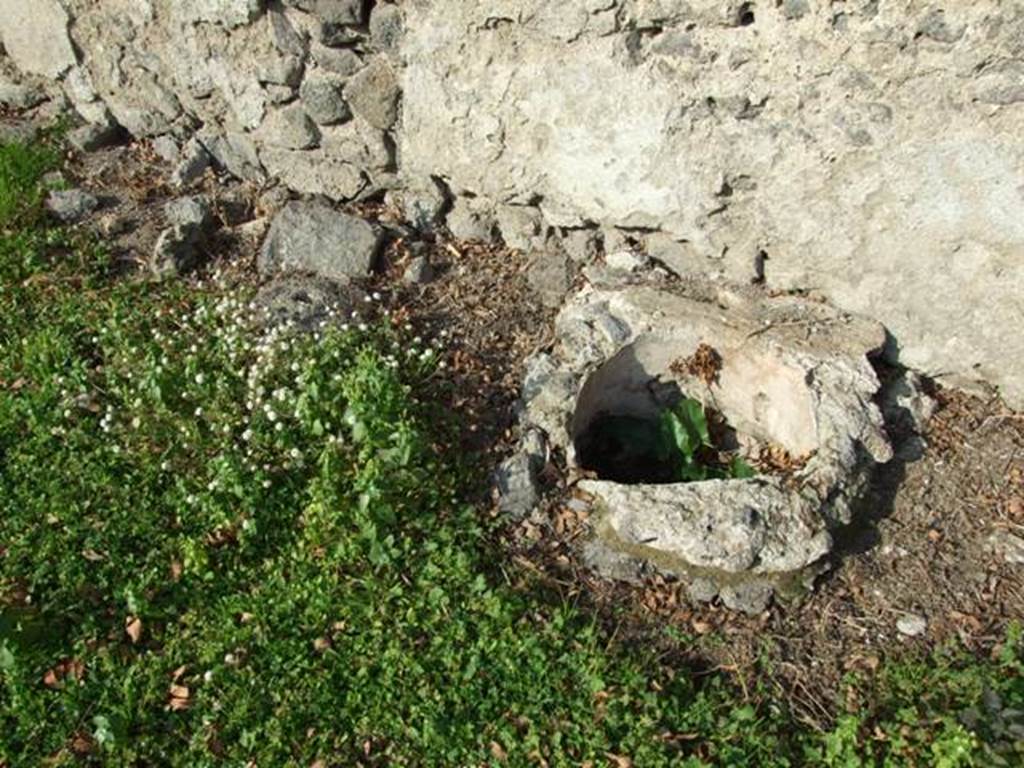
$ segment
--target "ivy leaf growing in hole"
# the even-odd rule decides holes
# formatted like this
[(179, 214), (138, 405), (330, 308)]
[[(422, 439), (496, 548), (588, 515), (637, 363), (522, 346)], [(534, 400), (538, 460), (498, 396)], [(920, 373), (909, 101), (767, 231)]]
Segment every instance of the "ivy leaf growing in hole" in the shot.
[(656, 451), (659, 460), (672, 465), (677, 481), (690, 482), (712, 479), (740, 479), (753, 477), (755, 473), (752, 467), (737, 455), (724, 468), (706, 460), (702, 454), (716, 450), (709, 433), (707, 418), (701, 403), (694, 398), (684, 398), (672, 406), (661, 411), (658, 420), (658, 443)]

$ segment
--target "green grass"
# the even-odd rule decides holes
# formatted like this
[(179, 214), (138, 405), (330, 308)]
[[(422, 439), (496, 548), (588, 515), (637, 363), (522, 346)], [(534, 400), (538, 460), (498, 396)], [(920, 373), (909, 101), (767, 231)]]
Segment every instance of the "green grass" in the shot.
[(311, 336), (264, 328), (245, 288), (143, 283), (111, 277), (103, 250), (86, 237), (51, 228), (39, 214), (41, 176), (59, 155), (51, 148), (0, 146), (0, 765), (332, 766), (621, 765), (649, 766), (726, 765), (996, 765), (995, 750), (1014, 750), (1015, 707), (1024, 708), (1024, 687), (1015, 637), (996, 661), (979, 662), (958, 652), (891, 663), (875, 679), (850, 682), (851, 711), (826, 735), (802, 728), (764, 682), (749, 681), (745, 698), (729, 678), (659, 663), (650, 650), (614, 643), (585, 612), (506, 583), (483, 518), (466, 502), (477, 476), (467, 458), (451, 454), (450, 425), (433, 398), (443, 381), (434, 346), (417, 344), (411, 331), (354, 319)]

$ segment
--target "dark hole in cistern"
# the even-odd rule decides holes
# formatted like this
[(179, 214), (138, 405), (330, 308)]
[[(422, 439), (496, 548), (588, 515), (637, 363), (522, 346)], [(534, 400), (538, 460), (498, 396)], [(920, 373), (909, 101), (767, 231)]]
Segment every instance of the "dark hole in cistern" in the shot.
[[(598, 414), (575, 440), (577, 462), (581, 468), (594, 473), (598, 479), (625, 484), (667, 484), (679, 482), (677, 457), (660, 455), (659, 450), (661, 425), (657, 416), (644, 417), (631, 414), (612, 413), (605, 411)], [(737, 433), (718, 412), (710, 411), (708, 424), (711, 440), (716, 449), (701, 448), (697, 455), (698, 462), (709, 468), (723, 466), (721, 451), (734, 452), (739, 448)]]
[(670, 459), (659, 457), (657, 449), (659, 424), (657, 419), (603, 412), (596, 416), (576, 440), (577, 459), (582, 468), (595, 473), (599, 479), (626, 484), (660, 484), (676, 482), (674, 465)]

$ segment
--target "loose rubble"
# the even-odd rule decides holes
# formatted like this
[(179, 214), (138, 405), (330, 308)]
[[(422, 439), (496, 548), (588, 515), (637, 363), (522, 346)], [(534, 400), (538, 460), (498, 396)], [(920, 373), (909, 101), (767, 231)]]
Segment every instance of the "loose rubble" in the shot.
[(368, 275), (373, 268), (383, 241), (381, 230), (361, 219), (335, 210), (321, 203), (293, 201), (287, 204), (275, 217), (256, 263), (262, 275), (270, 275), (281, 272), (302, 272), (341, 282)]

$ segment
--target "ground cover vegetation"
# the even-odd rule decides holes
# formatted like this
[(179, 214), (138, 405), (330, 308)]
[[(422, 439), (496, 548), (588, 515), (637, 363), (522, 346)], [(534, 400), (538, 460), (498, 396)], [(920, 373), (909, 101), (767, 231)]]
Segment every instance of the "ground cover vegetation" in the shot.
[(1012, 633), (991, 658), (978, 660), (954, 648), (888, 660), (875, 675), (851, 678), (831, 731), (821, 732), (798, 723), (780, 693), (761, 681), (698, 668), (686, 657), (687, 637), (673, 636), (677, 654), (621, 644), (595, 616), (510, 576), (488, 519), (466, 501), (484, 480), (470, 457), (451, 449), (456, 422), (435, 405), (445, 384), (443, 339), (424, 340), (380, 312), (335, 316), (313, 333), (268, 326), (248, 287), (211, 276), (202, 283), (152, 283), (116, 273), (94, 235), (53, 226), (42, 214), (46, 172), (60, 165), (56, 136), (34, 146), (0, 145), (0, 765), (593, 766), (1018, 765), (1024, 695), (1019, 637)]

